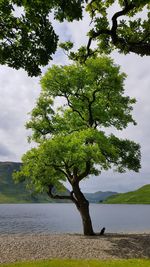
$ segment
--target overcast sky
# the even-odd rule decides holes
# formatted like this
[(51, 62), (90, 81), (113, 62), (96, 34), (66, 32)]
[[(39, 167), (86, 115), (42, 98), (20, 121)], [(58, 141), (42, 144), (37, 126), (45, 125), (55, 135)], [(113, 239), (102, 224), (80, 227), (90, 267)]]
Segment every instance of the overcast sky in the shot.
[[(142, 160), (142, 167), (139, 173), (129, 172), (125, 174), (119, 174), (111, 172), (103, 172), (99, 177), (95, 177), (82, 182), (81, 186), (84, 192), (90, 192), (110, 190), (121, 192), (132, 190), (146, 184), (150, 184), (150, 146), (149, 142), (150, 136), (150, 57), (142, 57), (132, 54), (124, 56), (115, 52), (112, 56), (117, 64), (121, 65), (121, 70), (125, 72), (128, 76), (125, 84), (126, 94), (137, 99), (137, 102), (134, 108), (133, 115), (138, 124), (137, 126), (130, 126), (125, 130), (119, 133), (119, 136), (134, 140), (141, 144)], [(40, 92), (39, 78), (32, 78), (28, 77), (25, 71), (12, 69), (2, 65), (0, 68), (0, 161), (21, 161), (21, 156), (29, 149), (29, 145), (27, 142), (27, 137), (28, 133), (24, 126), (29, 117), (28, 113), (31, 111)], [(60, 36), (61, 41), (70, 39), (75, 42), (75, 47), (78, 47), (87, 41), (86, 35), (88, 18), (85, 16), (84, 22), (76, 22), (69, 24), (67, 23), (61, 24), (54, 23), (55, 30)], [(54, 57), (54, 61), (49, 64), (67, 64), (67, 59), (61, 51), (58, 51)], [(45, 72), (47, 68), (43, 68), (43, 73)]]

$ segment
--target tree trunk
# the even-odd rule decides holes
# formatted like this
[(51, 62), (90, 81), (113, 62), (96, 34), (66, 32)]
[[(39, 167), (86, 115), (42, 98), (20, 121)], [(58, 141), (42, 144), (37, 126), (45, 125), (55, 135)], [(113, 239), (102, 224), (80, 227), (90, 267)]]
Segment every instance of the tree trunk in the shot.
[(72, 186), (73, 188), (73, 190), (74, 202), (76, 206), (80, 213), (82, 219), (83, 229), (84, 235), (89, 235), (87, 236), (95, 235), (94, 231), (93, 230), (92, 223), (89, 211), (89, 203), (86, 199), (83, 194), (80, 190), (78, 182)]

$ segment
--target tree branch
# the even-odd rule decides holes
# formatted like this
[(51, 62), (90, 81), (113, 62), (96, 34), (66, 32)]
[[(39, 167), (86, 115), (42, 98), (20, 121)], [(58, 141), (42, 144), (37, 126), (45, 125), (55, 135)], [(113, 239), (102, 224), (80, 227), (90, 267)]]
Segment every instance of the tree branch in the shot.
[[(43, 136), (43, 139), (45, 135), (50, 134), (51, 134), (51, 132), (47, 130), (47, 131), (43, 129), (44, 130), (42, 130), (35, 126), (34, 129)], [(33, 129), (31, 127), (28, 128)]]
[(55, 199), (62, 199), (74, 201), (72, 193), (69, 193), (71, 194), (67, 196), (66, 194), (66, 196), (55, 194), (52, 193), (52, 190), (54, 186), (52, 185), (48, 185), (48, 189), (47, 193), (50, 198)]
[(87, 162), (86, 160), (86, 166), (85, 171), (78, 176), (78, 181), (80, 181), (88, 175), (89, 175), (91, 167), (91, 163), (89, 159)]
[(51, 165), (56, 169), (54, 170), (57, 170), (61, 172), (69, 179), (69, 177), (67, 173), (62, 169), (61, 170), (62, 166), (59, 166), (55, 164)]
[(69, 96), (68, 98), (67, 94), (65, 94), (66, 100), (67, 98), (68, 105), (74, 112), (78, 113), (78, 114), (83, 121), (86, 121), (79, 111), (73, 107), (69, 100)]
[[(113, 44), (117, 46), (121, 45), (128, 48), (126, 49), (130, 52), (131, 52), (142, 55), (142, 56), (146, 55), (150, 55), (150, 44), (146, 42), (143, 42), (144, 40), (139, 43), (137, 41), (136, 43), (128, 41), (122, 38), (117, 35), (118, 22), (118, 18), (124, 15), (126, 15), (137, 6), (135, 5), (137, 4), (131, 3), (130, 4), (128, 0), (124, 0), (124, 8), (121, 10), (115, 13), (112, 18), (112, 26), (110, 30), (108, 29), (102, 29), (98, 31), (97, 32), (93, 30), (91, 34), (91, 36), (88, 41), (87, 48), (87, 52), (85, 56), (85, 61), (91, 54), (92, 53), (90, 49), (92, 41), (101, 35), (105, 35), (105, 34), (111, 37), (112, 41)], [(91, 3), (93, 2), (92, 0)]]
[(121, 16), (125, 15), (130, 11), (134, 9), (135, 5), (133, 3), (129, 4), (127, 3), (129, 2), (125, 1), (125, 8), (120, 11), (117, 12), (113, 15), (112, 20), (111, 36), (113, 42), (115, 45), (117, 41), (118, 43), (118, 40), (120, 40), (118, 36), (117, 35), (116, 30), (117, 32), (118, 23), (117, 19)]
[[(92, 94), (93, 99), (89, 102), (89, 123), (91, 127), (95, 121), (94, 122), (92, 111), (92, 104), (95, 102), (96, 98), (96, 93), (100, 90), (98, 89), (94, 90), (94, 92)], [(96, 127), (96, 122), (95, 125)]]
[(50, 119), (48, 118), (46, 109), (42, 110), (44, 111), (44, 115), (43, 113), (45, 119), (48, 124), (51, 129), (52, 127), (52, 126), (50, 122)]
[[(73, 178), (69, 169), (68, 165), (64, 162), (64, 166), (59, 166), (55, 164), (51, 165), (56, 169), (54, 170), (57, 170), (64, 174), (70, 183), (71, 183), (72, 179)], [(65, 172), (63, 169), (64, 167), (66, 170)]]
[(11, 45), (13, 45), (13, 43), (6, 35), (5, 37), (6, 41)]
[(65, 168), (67, 175), (68, 180), (71, 184), (73, 178), (73, 174), (72, 176), (70, 169), (68, 168), (70, 168), (66, 162), (64, 162), (65, 166)]
[[(92, 109), (91, 108), (93, 103), (95, 102), (96, 98), (96, 94), (99, 90), (100, 89), (96, 89), (92, 94), (92, 98), (91, 102), (90, 99), (85, 95), (84, 94), (80, 95), (79, 93), (75, 93), (75, 96), (80, 97), (81, 99), (81, 97), (86, 100), (87, 100), (88, 104), (89, 118), (89, 125), (92, 126), (94, 122), (93, 118)], [(101, 78), (100, 82), (102, 80)]]
[(129, 51), (140, 55), (143, 56), (145, 55), (150, 56), (150, 44), (148, 43), (129, 43), (128, 47), (130, 48), (128, 49)]
[(112, 35), (111, 34), (111, 30), (107, 29), (102, 29), (104, 30), (100, 30), (96, 32), (94, 31), (92, 32), (92, 36), (89, 38), (87, 46), (87, 53), (85, 57), (85, 60), (90, 56), (96, 52), (98, 51), (91, 52), (90, 49), (92, 41), (102, 34)]
[(124, 0), (124, 3), (125, 7), (129, 5), (128, 0)]

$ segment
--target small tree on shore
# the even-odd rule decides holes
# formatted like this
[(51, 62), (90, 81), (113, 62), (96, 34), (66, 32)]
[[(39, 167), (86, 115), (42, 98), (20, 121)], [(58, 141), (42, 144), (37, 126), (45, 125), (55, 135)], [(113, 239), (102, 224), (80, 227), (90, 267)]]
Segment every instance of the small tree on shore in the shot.
[[(132, 107), (136, 100), (124, 95), (124, 84), (125, 74), (120, 72), (119, 67), (113, 64), (113, 62), (110, 58), (102, 57), (104, 58), (88, 59), (85, 66), (78, 63), (68, 66), (52, 66), (47, 72), (41, 80), (42, 90), (41, 94), (31, 114), (31, 119), (27, 124), (27, 128), (32, 129), (33, 133), (30, 139), (36, 141), (38, 146), (33, 148), (22, 157), (23, 165), (20, 171), (15, 174), (15, 179), (18, 180), (26, 179), (28, 185), (37, 191), (45, 191), (52, 198), (70, 199), (76, 206), (80, 213), (83, 224), (83, 231), (85, 235), (94, 235), (94, 232), (89, 212), (89, 204), (81, 190), (79, 185), (81, 181), (91, 175), (99, 175), (102, 170), (107, 170), (114, 167), (117, 171), (122, 172), (129, 170), (138, 171), (140, 167), (140, 150), (139, 145), (132, 141), (121, 139), (112, 134), (108, 135), (104, 132), (105, 128), (113, 127), (119, 130), (126, 128), (129, 123), (136, 124), (131, 115)], [(59, 191), (64, 181), (68, 181), (72, 188), (69, 196), (58, 195), (54, 193), (53, 186)], [(53, 104), (58, 98), (60, 104), (58, 108)]]

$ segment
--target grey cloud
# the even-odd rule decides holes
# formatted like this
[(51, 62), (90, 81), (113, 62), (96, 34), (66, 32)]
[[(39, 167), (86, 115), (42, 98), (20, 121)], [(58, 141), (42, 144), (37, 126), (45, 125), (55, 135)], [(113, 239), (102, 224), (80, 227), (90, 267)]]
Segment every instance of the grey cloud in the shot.
[(7, 145), (5, 145), (1, 143), (0, 144), (0, 156), (5, 157), (12, 156), (13, 154), (13, 152), (12, 151), (8, 149)]
[[(149, 69), (147, 69), (147, 65), (145, 63), (145, 67), (144, 65), (142, 69), (141, 69), (139, 74), (138, 75), (138, 79), (141, 80), (142, 78), (142, 81), (145, 77), (147, 79), (148, 78), (150, 73)], [(149, 64), (148, 61), (147, 63)]]
[(13, 133), (19, 129), (24, 128), (24, 125), (27, 120), (27, 113), (32, 110), (36, 98), (39, 94), (40, 88), (38, 83), (38, 79), (32, 79), (28, 77), (24, 71), (17, 71), (7, 67), (3, 66), (4, 67), (0, 67), (1, 74), (0, 81), (0, 133), (4, 132), (8, 135)]

